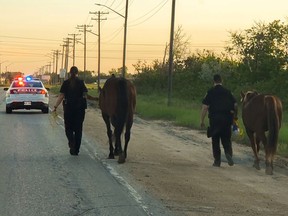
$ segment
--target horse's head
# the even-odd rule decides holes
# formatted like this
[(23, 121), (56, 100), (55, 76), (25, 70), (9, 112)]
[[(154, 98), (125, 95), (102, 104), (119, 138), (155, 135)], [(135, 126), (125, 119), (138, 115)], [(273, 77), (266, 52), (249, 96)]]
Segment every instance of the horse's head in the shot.
[(245, 92), (241, 91), (241, 102), (244, 104), (251, 100), (252, 98), (258, 95), (260, 94), (256, 91), (248, 91), (244, 93)]

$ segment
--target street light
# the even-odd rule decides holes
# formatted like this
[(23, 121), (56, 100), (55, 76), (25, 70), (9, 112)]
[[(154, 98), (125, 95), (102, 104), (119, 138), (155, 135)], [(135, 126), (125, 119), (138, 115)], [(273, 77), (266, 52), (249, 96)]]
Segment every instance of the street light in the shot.
[(0, 63), (0, 80), (1, 84), (3, 84), (2, 81), (2, 68), (1, 70), (2, 66), (2, 63), (7, 62), (9, 61), (3, 61), (1, 62)]
[(124, 18), (126, 17), (124, 16), (118, 12), (111, 8), (107, 6), (102, 4), (97, 3), (94, 5), (101, 6), (105, 7), (109, 9), (120, 16)]
[(125, 16), (124, 16), (118, 12), (109, 7), (105, 5), (96, 3), (96, 5), (105, 7), (106, 8), (112, 11), (120, 16), (125, 19), (124, 26), (124, 34), (123, 51), (123, 56), (122, 73), (122, 77), (125, 77), (126, 59), (126, 47), (127, 31), (127, 26), (128, 10), (128, 0), (126, 0)]
[(7, 69), (9, 66), (13, 64), (13, 63), (8, 64), (10, 65), (6, 65), (6, 72), (8, 72), (8, 69)]
[(7, 62), (9, 61), (3, 61), (1, 62), (0, 63), (0, 75), (2, 72), (2, 63)]

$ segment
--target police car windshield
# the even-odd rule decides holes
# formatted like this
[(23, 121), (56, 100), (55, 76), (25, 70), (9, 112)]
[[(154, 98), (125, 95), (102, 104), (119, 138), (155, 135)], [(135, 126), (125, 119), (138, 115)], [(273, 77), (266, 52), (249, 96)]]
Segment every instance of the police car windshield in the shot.
[(12, 85), (12, 87), (17, 87), (15, 88), (20, 87), (38, 87), (42, 88), (43, 86), (41, 82), (35, 82), (31, 81), (29, 82), (21, 81), (23, 82), (19, 81), (14, 81)]

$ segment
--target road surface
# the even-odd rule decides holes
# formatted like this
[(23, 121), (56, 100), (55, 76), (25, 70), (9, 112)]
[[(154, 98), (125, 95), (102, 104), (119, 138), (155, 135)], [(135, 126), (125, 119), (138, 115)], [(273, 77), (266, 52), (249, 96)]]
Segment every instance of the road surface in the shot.
[[(66, 216), (83, 215), (88, 216), (117, 215), (130, 216), (140, 215), (163, 215), (167, 213), (158, 205), (154, 207), (150, 206), (149, 202), (155, 203), (148, 197), (143, 197), (130, 185), (125, 180), (113, 167), (113, 164), (110, 165), (100, 160), (96, 150), (97, 141), (90, 142), (84, 136), (80, 156), (70, 156), (68, 149), (67, 140), (65, 136), (63, 124), (63, 119), (49, 114), (44, 114), (39, 110), (17, 110), (10, 114), (5, 114), (4, 90), (0, 97), (0, 114), (1, 126), (0, 135), (1, 139), (0, 160), (0, 171), (1, 175), (0, 180), (0, 216)], [(118, 165), (115, 160), (114, 164)]]

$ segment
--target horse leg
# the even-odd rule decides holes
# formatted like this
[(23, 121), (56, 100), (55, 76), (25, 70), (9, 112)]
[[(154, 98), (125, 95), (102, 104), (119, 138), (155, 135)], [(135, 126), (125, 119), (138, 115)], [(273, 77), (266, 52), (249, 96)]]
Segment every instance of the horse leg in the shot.
[(114, 129), (115, 139), (115, 144), (114, 155), (117, 156), (118, 156), (121, 151), (121, 132), (120, 134), (117, 130), (117, 128)]
[(272, 150), (268, 144), (267, 145), (265, 148), (265, 154), (266, 164), (266, 168), (265, 173), (268, 175), (273, 175), (273, 163), (275, 151), (274, 153), (273, 148)]
[(115, 142), (114, 155), (117, 156), (119, 155), (119, 150), (120, 152), (119, 147), (119, 142), (117, 138), (118, 137), (117, 134), (116, 129), (114, 129), (114, 137), (115, 141), (114, 139)]
[(273, 175), (273, 153), (272, 155), (271, 151), (267, 145), (265, 148), (265, 154), (266, 168), (265, 173), (268, 175)]
[(112, 132), (110, 122), (109, 116), (102, 113), (102, 116), (105, 123), (106, 124), (107, 134), (109, 141), (109, 154), (108, 159), (114, 159), (114, 155), (113, 152), (114, 148), (113, 147)]
[(128, 144), (130, 140), (131, 130), (133, 122), (133, 114), (132, 116), (130, 115), (128, 119), (126, 124), (125, 139), (124, 153), (124, 157), (127, 158), (127, 154)]
[(255, 140), (254, 132), (249, 130), (250, 131), (246, 131), (250, 141), (254, 156), (254, 162), (253, 167), (254, 167), (258, 170), (260, 170), (259, 160), (260, 162), (258, 155), (258, 151), (257, 149), (259, 148), (255, 147), (259, 145), (259, 142), (258, 144), (256, 138)]
[(265, 173), (268, 175), (272, 175), (273, 173), (273, 155), (271, 151), (271, 149), (269, 149), (269, 145), (267, 143), (267, 139), (264, 133), (264, 138), (263, 143), (265, 150), (265, 162), (266, 168)]
[(272, 156), (271, 152), (267, 143), (267, 139), (265, 133), (266, 132), (262, 132), (258, 135), (263, 144), (265, 151), (265, 163), (266, 167), (265, 172), (267, 175), (272, 175), (273, 173), (273, 169)]
[(127, 152), (128, 144), (130, 140), (130, 129), (128, 130), (126, 130), (125, 135), (125, 140), (124, 153), (124, 157), (127, 158)]
[(119, 163), (123, 163), (126, 161), (122, 161), (122, 157), (121, 157), (123, 150), (122, 152), (121, 137), (122, 131), (118, 129), (120, 128), (117, 126), (115, 126), (114, 135), (115, 133), (115, 152), (114, 150), (115, 155), (119, 155), (118, 162)]

